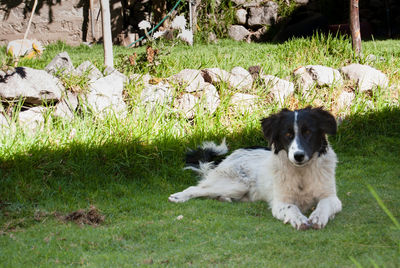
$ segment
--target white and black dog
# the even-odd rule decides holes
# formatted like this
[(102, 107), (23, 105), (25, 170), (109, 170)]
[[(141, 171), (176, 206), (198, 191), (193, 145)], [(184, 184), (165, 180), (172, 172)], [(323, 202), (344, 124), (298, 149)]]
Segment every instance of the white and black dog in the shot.
[[(335, 119), (330, 113), (320, 108), (308, 108), (292, 111), (286, 109), (261, 120), (264, 136), (269, 142), (271, 149), (260, 147), (238, 149), (219, 163), (213, 161), (216, 157), (226, 154), (228, 150), (224, 140), (220, 145), (210, 142), (205, 142), (197, 151), (189, 151), (187, 157), (188, 168), (197, 171), (202, 177), (197, 186), (191, 186), (183, 191), (170, 195), (169, 202), (184, 202), (192, 198), (201, 197), (215, 198), (226, 201), (253, 201), (262, 200), (268, 202), (272, 210), (273, 216), (285, 223), (289, 222), (294, 228), (303, 230), (311, 228), (320, 229), (342, 209), (342, 205), (336, 194), (335, 173), (337, 158), (335, 153), (329, 144), (326, 135), (335, 135), (337, 127)], [(315, 207), (315, 208), (308, 218), (303, 214)]]

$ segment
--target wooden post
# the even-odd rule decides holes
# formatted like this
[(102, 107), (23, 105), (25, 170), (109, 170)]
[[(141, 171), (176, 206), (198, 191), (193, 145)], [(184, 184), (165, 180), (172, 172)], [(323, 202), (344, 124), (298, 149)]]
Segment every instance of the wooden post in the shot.
[(352, 39), (352, 47), (358, 57), (361, 53), (362, 48), (361, 45), (361, 34), (360, 30), (359, 9), (359, 0), (350, 0), (350, 27)]
[(192, 6), (192, 0), (188, 0), (189, 4), (189, 28), (192, 33), (193, 33), (193, 21)]
[(110, 9), (109, 0), (101, 0), (102, 22), (103, 39), (104, 55), (104, 62), (105, 66), (113, 68), (113, 59), (112, 38), (111, 30), (110, 13)]
[(91, 41), (95, 42), (96, 41), (95, 28), (95, 22), (94, 5), (93, 0), (89, 0), (89, 8), (91, 24), (92, 39), (94, 39)]
[(23, 37), (24, 40), (28, 38), (27, 37), (29, 33), (30, 28), (34, 14), (37, 6), (38, 0), (35, 0), (34, 3), (31, 14), (30, 18), (28, 22), (28, 26), (24, 35), (24, 39)]

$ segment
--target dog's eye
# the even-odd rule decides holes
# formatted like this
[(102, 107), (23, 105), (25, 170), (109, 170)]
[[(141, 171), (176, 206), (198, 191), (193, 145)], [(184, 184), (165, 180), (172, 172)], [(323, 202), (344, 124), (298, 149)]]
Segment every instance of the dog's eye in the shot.
[(307, 129), (303, 131), (303, 135), (306, 136), (310, 136), (311, 135), (311, 131)]
[(288, 131), (285, 135), (286, 138), (291, 139), (293, 138), (293, 133), (289, 132)]

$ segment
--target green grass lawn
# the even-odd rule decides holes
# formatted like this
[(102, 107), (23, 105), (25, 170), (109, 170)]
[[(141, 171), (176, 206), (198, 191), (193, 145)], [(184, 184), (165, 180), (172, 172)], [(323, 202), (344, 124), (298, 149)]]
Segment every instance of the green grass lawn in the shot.
[[(196, 183), (196, 176), (190, 171), (184, 169), (183, 157), (187, 147), (193, 147), (205, 140), (220, 140), (225, 136), (231, 150), (244, 146), (265, 145), (258, 121), (279, 108), (275, 103), (262, 102), (253, 113), (233, 114), (226, 100), (231, 94), (229, 89), (218, 87), (223, 103), (214, 116), (199, 112), (195, 120), (189, 121), (176, 116), (167, 106), (147, 115), (137, 99), (141, 88), (130, 83), (127, 87), (131, 112), (126, 119), (117, 120), (111, 117), (104, 120), (92, 118), (78, 118), (72, 122), (54, 121), (34, 136), (19, 131), (13, 135), (1, 135), (0, 160), (0, 267), (46, 267), (78, 265), (95, 267), (168, 266), (321, 267), (335, 267), (364, 266), (400, 267), (400, 232), (369, 191), (367, 185), (371, 185), (396, 219), (400, 219), (400, 112), (398, 99), (383, 92), (367, 95), (358, 95), (349, 111), (336, 111), (336, 115), (346, 115), (346, 120), (340, 125), (338, 135), (329, 139), (339, 158), (337, 173), (338, 196), (343, 201), (343, 211), (322, 230), (298, 231), (273, 218), (266, 203), (224, 203), (213, 200), (200, 199), (181, 204), (168, 203), (167, 199), (169, 195)], [(151, 70), (156, 77), (167, 77), (185, 68), (219, 67), (228, 70), (236, 66), (248, 67), (259, 63), (269, 74), (285, 77), (299, 65), (320, 64), (335, 67), (364, 60), (353, 57), (349, 40), (332, 38), (316, 37), (311, 39), (292, 40), (283, 44), (246, 44), (223, 40), (216, 45), (175, 46), (162, 60), (160, 65)], [(372, 65), (389, 75), (395, 93), (399, 86), (400, 41), (380, 41), (363, 43), (365, 55), (372, 53), (385, 59)], [(68, 51), (75, 65), (90, 59), (101, 69), (102, 51), (101, 46), (72, 48), (61, 44), (49, 46), (41, 60), (35, 61), (21, 61), (22, 65), (43, 69), (54, 55), (64, 50)], [(88, 209), (94, 205), (106, 219), (99, 226), (81, 225), (61, 220), (62, 216), (80, 209)], [(311, 99), (304, 99), (296, 94), (287, 107), (303, 107), (313, 103), (319, 98), (327, 110), (334, 110), (330, 94), (337, 88), (324, 88)], [(133, 51), (117, 47), (114, 51), (118, 68), (126, 73), (147, 71), (128, 67), (123, 58)], [(265, 93), (256, 88), (252, 91), (265, 98)]]

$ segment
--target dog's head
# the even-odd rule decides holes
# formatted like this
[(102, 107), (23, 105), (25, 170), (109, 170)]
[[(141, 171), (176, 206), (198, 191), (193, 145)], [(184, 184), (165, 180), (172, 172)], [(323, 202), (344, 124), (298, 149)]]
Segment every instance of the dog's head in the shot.
[(292, 111), (284, 109), (280, 112), (269, 117), (261, 120), (263, 133), (265, 137), (273, 148), (275, 154), (282, 150), (286, 151), (289, 160), (296, 166), (302, 166), (308, 163), (315, 153), (319, 155), (326, 153), (328, 143), (326, 138), (326, 134), (332, 135), (336, 134), (337, 127), (335, 118), (329, 112), (325, 111), (321, 108), (309, 108)]

